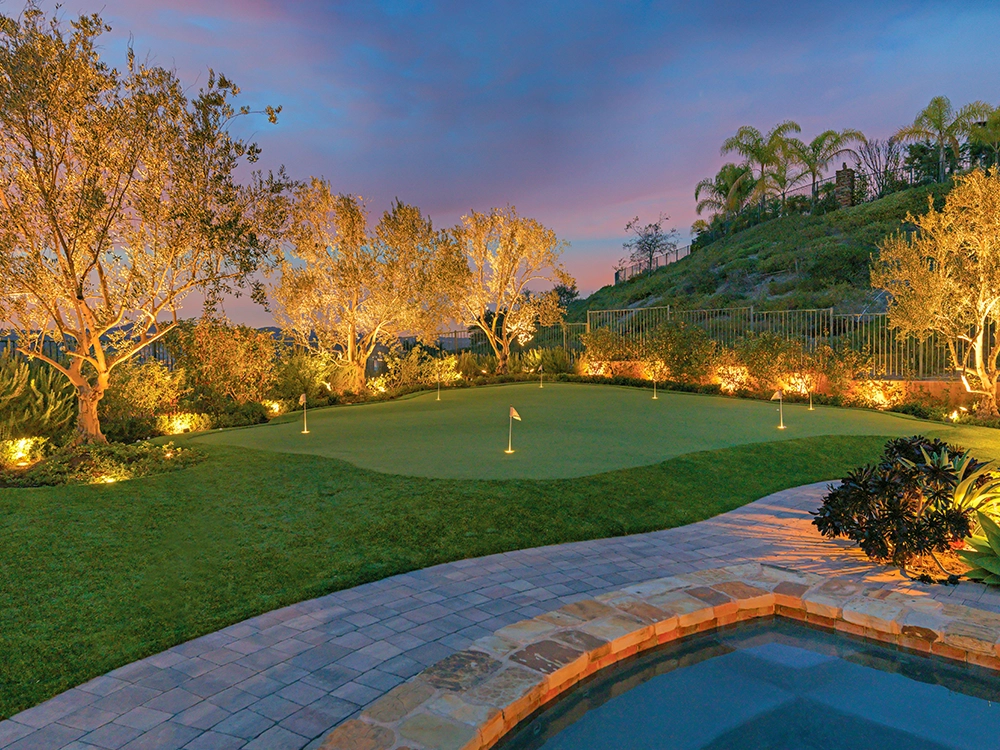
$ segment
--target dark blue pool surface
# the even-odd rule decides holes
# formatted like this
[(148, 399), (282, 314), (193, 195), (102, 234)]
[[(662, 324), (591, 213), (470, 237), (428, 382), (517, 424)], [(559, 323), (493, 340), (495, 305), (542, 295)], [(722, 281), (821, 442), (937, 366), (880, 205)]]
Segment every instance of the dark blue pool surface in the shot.
[(1000, 748), (1000, 677), (988, 670), (906, 652), (778, 618), (707, 633), (672, 644), (597, 673), (519, 727), (498, 747), (504, 750), (671, 750), (741, 748), (765, 750), (875, 749), (926, 750)]

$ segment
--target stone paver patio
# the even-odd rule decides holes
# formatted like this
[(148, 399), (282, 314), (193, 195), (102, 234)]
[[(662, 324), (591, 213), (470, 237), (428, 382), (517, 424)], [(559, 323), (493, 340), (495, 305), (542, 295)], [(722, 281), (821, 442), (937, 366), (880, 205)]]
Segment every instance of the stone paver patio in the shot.
[(893, 570), (874, 567), (846, 543), (824, 540), (815, 533), (809, 512), (819, 506), (826, 482), (776, 493), (713, 519), (666, 531), (518, 551), (451, 563), (382, 580), (270, 612), (122, 667), (0, 723), (0, 748), (50, 750), (104, 749), (209, 750), (317, 747), (326, 733), (397, 685), (481, 637), (513, 623), (641, 581), (754, 560), (827, 576), (837, 576), (1000, 613), (1000, 592), (968, 581), (954, 587), (920, 585), (906, 580)]

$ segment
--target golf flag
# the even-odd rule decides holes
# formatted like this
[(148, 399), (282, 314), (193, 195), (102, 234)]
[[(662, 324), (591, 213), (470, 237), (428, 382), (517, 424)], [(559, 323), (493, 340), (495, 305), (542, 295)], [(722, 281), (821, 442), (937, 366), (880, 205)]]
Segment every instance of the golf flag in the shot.
[(776, 390), (770, 399), (771, 401), (776, 400), (781, 400), (783, 396), (782, 391), (780, 390)]
[(518, 421), (522, 421), (520, 416), (516, 410), (512, 405), (510, 408), (510, 417)]
[(300, 395), (299, 401), (299, 405), (305, 405), (307, 401), (307, 397), (305, 393), (304, 393)]

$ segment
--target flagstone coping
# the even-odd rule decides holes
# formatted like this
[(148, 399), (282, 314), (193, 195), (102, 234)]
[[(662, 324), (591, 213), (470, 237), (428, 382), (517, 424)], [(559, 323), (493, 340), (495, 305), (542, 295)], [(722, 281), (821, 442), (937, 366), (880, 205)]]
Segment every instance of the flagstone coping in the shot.
[(320, 750), (487, 750), (528, 716), (593, 673), (636, 654), (683, 637), (741, 621), (770, 616), (785, 617), (908, 649), (1000, 671), (1000, 614), (865, 585), (861, 583), (759, 563), (747, 563), (657, 579), (575, 603), (505, 627), (443, 659), (369, 705), (357, 718), (344, 722), (325, 737)]

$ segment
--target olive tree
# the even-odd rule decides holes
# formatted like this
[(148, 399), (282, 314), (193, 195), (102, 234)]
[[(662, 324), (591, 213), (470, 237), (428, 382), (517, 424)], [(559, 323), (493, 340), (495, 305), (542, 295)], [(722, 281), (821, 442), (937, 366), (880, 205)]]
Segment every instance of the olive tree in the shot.
[[(205, 87), (190, 99), (172, 71), (138, 62), (130, 49), (123, 71), (109, 66), (98, 55), (97, 40), (108, 28), (97, 15), (83, 16), (66, 25), (29, 4), (18, 18), (0, 16), (0, 325), (13, 332), (20, 353), (46, 362), (73, 383), (78, 400), (77, 440), (104, 442), (97, 410), (114, 368), (166, 334), (176, 322), (176, 309), (188, 293), (200, 288), (210, 301), (223, 291), (250, 287), (261, 298), (250, 277), (271, 256), (270, 228), (280, 225), (282, 179), (257, 173), (244, 185), (233, 176), (241, 161), (255, 161), (260, 149), (228, 134), (229, 123), (251, 111), (231, 103), (240, 90), (226, 77), (210, 73)], [(42, 346), (47, 339), (61, 344), (65, 357), (50, 357)], [(278, 109), (266, 108), (267, 117), (275, 122)]]
[(554, 232), (533, 219), (519, 217), (514, 207), (508, 207), (484, 213), (471, 212), (454, 231), (468, 266), (465, 282), (455, 300), (455, 316), (464, 323), (482, 330), (497, 359), (499, 372), (506, 372), (511, 345), (515, 340), (523, 344), (531, 340), (538, 325), (556, 324), (564, 314), (557, 291), (538, 292), (528, 288), (539, 283), (569, 286), (575, 283), (558, 260), (567, 243), (558, 240)]
[(379, 344), (392, 345), (402, 333), (413, 333), (425, 341), (434, 336), (448, 317), (449, 295), (465, 269), (456, 244), (447, 232), (437, 231), (419, 209), (396, 200), (371, 232), (365, 205), (357, 196), (333, 193), (327, 181), (315, 178), (295, 190), (289, 233), (289, 242), (279, 282), (272, 287), (277, 317), (283, 328), (302, 347), (328, 356), (347, 371), (342, 382), (355, 391), (365, 384), (365, 366)]
[(995, 168), (988, 173), (978, 170), (958, 178), (941, 211), (935, 210), (930, 200), (928, 213), (918, 217), (908, 216), (906, 220), (916, 225), (918, 231), (911, 236), (897, 235), (883, 242), (871, 273), (872, 285), (889, 293), (888, 311), (891, 325), (904, 334), (912, 334), (924, 339), (934, 333), (946, 342), (954, 368), (968, 392), (979, 396), (979, 409), (982, 414), (998, 416), (997, 389), (1000, 373), (1000, 174)]

